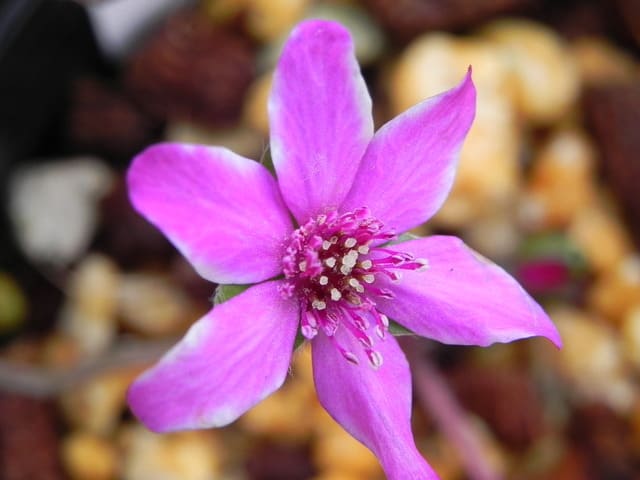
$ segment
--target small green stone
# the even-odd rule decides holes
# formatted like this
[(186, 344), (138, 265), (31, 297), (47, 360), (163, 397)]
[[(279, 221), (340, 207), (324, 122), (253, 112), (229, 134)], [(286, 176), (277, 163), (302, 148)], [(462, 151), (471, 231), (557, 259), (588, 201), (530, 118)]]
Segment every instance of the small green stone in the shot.
[(8, 334), (18, 329), (23, 323), (26, 317), (27, 305), (26, 299), (19, 285), (7, 274), (0, 272), (0, 335)]

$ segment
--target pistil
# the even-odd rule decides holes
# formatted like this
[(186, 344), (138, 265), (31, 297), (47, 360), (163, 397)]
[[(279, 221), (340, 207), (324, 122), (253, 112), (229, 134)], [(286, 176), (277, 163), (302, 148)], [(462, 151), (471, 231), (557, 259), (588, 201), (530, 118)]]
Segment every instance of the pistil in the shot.
[(383, 275), (394, 281), (400, 281), (399, 270), (424, 270), (428, 264), (426, 260), (414, 258), (411, 254), (401, 253), (379, 246), (394, 238), (393, 232), (384, 228), (383, 223), (373, 217), (366, 207), (342, 214), (333, 210), (309, 220), (291, 235), (283, 257), (283, 270), (285, 278), (281, 292), (284, 297), (297, 296), (302, 306), (301, 334), (310, 341), (321, 331), (328, 336), (345, 359), (353, 363), (358, 363), (358, 357), (335, 338), (338, 329), (343, 329), (356, 341), (373, 368), (378, 368), (383, 362), (381, 354), (375, 350), (375, 343), (372, 334), (380, 341), (384, 340), (389, 327), (389, 319), (376, 310), (375, 297), (392, 298), (391, 292), (376, 285), (377, 275)]

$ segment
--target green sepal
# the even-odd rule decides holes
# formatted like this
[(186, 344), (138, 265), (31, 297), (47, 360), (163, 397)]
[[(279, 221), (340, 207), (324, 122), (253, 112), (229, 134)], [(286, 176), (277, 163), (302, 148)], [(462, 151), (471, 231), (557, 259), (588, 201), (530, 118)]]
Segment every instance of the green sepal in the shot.
[(389, 320), (389, 332), (394, 336), (415, 336), (416, 334), (403, 326), (392, 320)]
[(293, 349), (295, 350), (299, 348), (307, 339), (304, 337), (300, 331), (300, 329), (298, 329), (294, 343), (294, 345)]
[(276, 175), (275, 168), (272, 158), (270, 145), (268, 144), (263, 151), (263, 152), (259, 161), (265, 168), (275, 176)]
[(227, 284), (225, 285), (218, 285), (215, 290), (214, 294), (211, 300), (214, 306), (221, 304), (242, 293), (253, 285), (245, 285)]
[(387, 243), (387, 245), (393, 245), (405, 242), (422, 238), (422, 237), (419, 236), (408, 232), (405, 232), (393, 240)]

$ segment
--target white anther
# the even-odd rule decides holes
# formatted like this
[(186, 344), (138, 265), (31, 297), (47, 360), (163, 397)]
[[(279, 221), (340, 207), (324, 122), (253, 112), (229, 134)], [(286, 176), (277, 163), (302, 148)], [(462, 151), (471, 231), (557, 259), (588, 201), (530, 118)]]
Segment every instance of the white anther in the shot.
[(363, 246), (359, 246), (358, 249), (357, 249), (360, 254), (367, 254), (370, 250), (368, 246), (366, 245), (361, 245)]
[(331, 246), (332, 245), (330, 241), (326, 240), (324, 240), (322, 244), (322, 249), (325, 250), (329, 250), (329, 249)]
[(327, 267), (332, 268), (336, 265), (336, 258), (334, 257), (328, 257), (324, 262)]
[(305, 316), (306, 323), (311, 327), (313, 328), (317, 328), (318, 324), (316, 319), (313, 315), (308, 312)]
[(357, 279), (353, 278), (350, 278), (348, 282), (350, 286), (356, 290), (357, 292), (362, 293), (364, 292), (364, 288)]
[(356, 250), (350, 250), (347, 254), (342, 257), (342, 264), (347, 266), (351, 268), (355, 267), (355, 266), (357, 262), (358, 254)]
[(338, 237), (336, 236), (332, 236), (329, 240), (331, 244), (336, 244), (338, 240)]
[(359, 295), (353, 294), (354, 293), (349, 293), (347, 296), (347, 300), (353, 305), (359, 306), (362, 305), (362, 300)]
[(350, 274), (352, 270), (352, 268), (346, 265), (342, 265), (340, 268), (340, 272), (345, 276)]
[(373, 368), (377, 369), (381, 366), (383, 362), (383, 358), (381, 354), (380, 353), (376, 351), (371, 350), (366, 352), (370, 363)]
[(354, 354), (351, 352), (347, 351), (343, 351), (343, 355), (345, 358), (345, 359), (354, 364), (357, 365), (359, 364), (359, 361), (355, 354)]
[(380, 314), (380, 318), (382, 325), (386, 328), (390, 327), (389, 326), (389, 319), (386, 315), (382, 314)]
[(365, 260), (360, 263), (360, 267), (365, 270), (366, 270), (370, 269), (373, 265), (371, 260), (367, 259), (368, 260)]
[(330, 291), (331, 298), (333, 301), (337, 301), (341, 299), (342, 295), (340, 291), (336, 288), (332, 288)]
[(420, 266), (416, 271), (421, 272), (419, 271), (424, 271), (428, 269), (429, 269), (430, 265), (428, 260), (427, 259), (423, 259), (419, 258), (415, 260)]
[(372, 274), (364, 274), (366, 275), (362, 275), (361, 278), (365, 283), (372, 284), (375, 280), (375, 276)]
[(309, 325), (303, 325), (301, 328), (301, 332), (304, 337), (310, 340), (316, 336), (318, 332), (316, 328), (314, 328)]
[(351, 248), (355, 246), (357, 242), (356, 238), (350, 237), (345, 240), (344, 245), (347, 248)]
[(298, 264), (300, 272), (305, 272), (307, 267), (307, 263), (306, 261), (302, 261)]
[(327, 276), (322, 275), (319, 279), (319, 284), (322, 285), (327, 285), (329, 280)]
[(326, 302), (317, 299), (312, 302), (312, 307), (317, 310), (322, 310), (326, 309)]

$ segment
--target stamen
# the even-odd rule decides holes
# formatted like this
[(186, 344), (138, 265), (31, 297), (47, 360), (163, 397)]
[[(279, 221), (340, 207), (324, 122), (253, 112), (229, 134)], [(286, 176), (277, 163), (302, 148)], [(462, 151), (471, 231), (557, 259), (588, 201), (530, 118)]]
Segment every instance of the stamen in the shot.
[(313, 313), (309, 311), (305, 311), (302, 317), (301, 324), (301, 332), (304, 337), (310, 340), (316, 336), (318, 332), (317, 325), (317, 321)]
[(347, 266), (351, 268), (355, 267), (356, 263), (357, 263), (358, 253), (356, 250), (350, 250), (347, 254), (342, 257), (342, 264)]
[(383, 288), (375, 288), (369, 287), (369, 291), (376, 295), (377, 296), (387, 299), (391, 299), (395, 298), (395, 295), (390, 290)]
[(309, 325), (302, 325), (301, 328), (301, 332), (303, 336), (309, 340), (313, 339), (317, 334), (318, 333), (317, 329), (314, 328)]
[(415, 260), (416, 263), (420, 265), (417, 269), (416, 271), (420, 272), (423, 271), (428, 270), (430, 267), (429, 261), (426, 259), (419, 258)]
[(312, 328), (317, 328), (318, 325), (317, 320), (315, 316), (312, 312), (306, 311), (305, 319), (309, 326), (314, 327)]
[(359, 295), (356, 294), (352, 292), (348, 292), (345, 297), (347, 301), (353, 305), (359, 306), (363, 304), (362, 300)]
[(356, 365), (359, 365), (359, 361), (355, 354), (346, 350), (342, 349), (341, 352), (345, 359), (352, 363)]
[(317, 299), (312, 302), (312, 308), (314, 308), (317, 310), (322, 310), (326, 309), (326, 302)]
[(367, 270), (371, 268), (372, 268), (373, 264), (371, 260), (369, 259), (368, 259), (361, 262), (360, 265), (361, 268)]
[(363, 293), (364, 292), (364, 288), (357, 279), (353, 277), (349, 279), (348, 284), (353, 288), (359, 293)]
[(383, 359), (382, 355), (378, 352), (371, 349), (370, 349), (365, 350), (365, 351), (371, 365), (374, 369), (378, 369), (382, 364), (383, 363)]
[[(350, 212), (340, 214), (335, 210), (329, 210), (309, 220), (292, 233), (284, 249), (282, 260), (283, 273), (286, 280), (278, 288), (285, 299), (297, 295), (304, 312), (300, 321), (301, 335), (310, 340), (321, 333), (330, 339), (346, 360), (357, 365), (365, 355), (372, 368), (379, 368), (383, 363), (382, 355), (375, 348), (375, 342), (383, 341), (388, 333), (389, 319), (378, 311), (375, 303), (378, 298), (394, 299), (393, 292), (376, 284), (380, 274), (394, 282), (400, 281), (402, 271), (421, 271), (428, 268), (428, 261), (389, 247), (375, 247), (395, 237), (395, 233), (385, 229), (383, 223), (372, 217), (368, 209), (358, 208)], [(338, 332), (351, 336), (350, 348), (359, 350), (348, 350), (338, 343), (336, 336)]]

